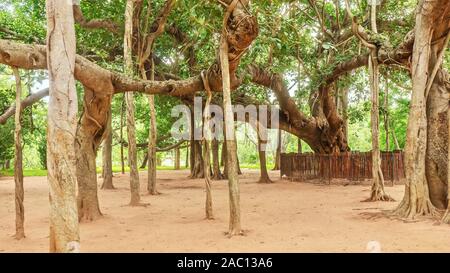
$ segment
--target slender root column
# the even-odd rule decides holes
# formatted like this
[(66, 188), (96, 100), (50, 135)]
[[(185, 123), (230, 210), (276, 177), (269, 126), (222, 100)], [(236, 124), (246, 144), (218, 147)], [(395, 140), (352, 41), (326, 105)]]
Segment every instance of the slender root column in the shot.
[(205, 184), (206, 192), (205, 209), (206, 219), (210, 220), (214, 219), (213, 212), (212, 204), (211, 183), (211, 174), (210, 167), (211, 169), (210, 156), (210, 144), (212, 136), (211, 137), (210, 118), (211, 120), (210, 111), (210, 106), (212, 95), (208, 80), (206, 73), (202, 72), (201, 74), (207, 94), (207, 98), (204, 110), (203, 117), (203, 148), (204, 168)]

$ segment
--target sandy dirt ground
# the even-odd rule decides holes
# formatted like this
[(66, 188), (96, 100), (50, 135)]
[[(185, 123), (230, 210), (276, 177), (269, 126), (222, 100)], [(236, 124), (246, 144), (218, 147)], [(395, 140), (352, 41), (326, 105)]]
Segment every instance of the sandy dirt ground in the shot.
[[(365, 252), (367, 243), (372, 240), (380, 241), (383, 252), (450, 252), (450, 226), (434, 224), (431, 219), (413, 223), (407, 223), (382, 217), (370, 218), (373, 213), (394, 208), (398, 202), (378, 203), (360, 202), (369, 195), (369, 186), (321, 185), (280, 180), (276, 172), (271, 173), (275, 184), (257, 184), (258, 171), (246, 170), (241, 178), (241, 205), (242, 223), (246, 236), (227, 238), (224, 234), (228, 226), (227, 181), (215, 181), (212, 185), (215, 220), (204, 220), (204, 179), (187, 180), (188, 171), (158, 171), (158, 185), (161, 196), (152, 196), (145, 194), (146, 173), (141, 173), (142, 201), (151, 204), (147, 207), (129, 207), (128, 175), (115, 174), (114, 182), (117, 190), (99, 190), (100, 207), (105, 216), (98, 221), (80, 224), (82, 252)], [(48, 189), (45, 176), (25, 178), (25, 239), (18, 241), (11, 237), (14, 233), (14, 179), (2, 177), (0, 181), (0, 252), (47, 252), (49, 223), (48, 216)], [(404, 186), (387, 187), (388, 192), (399, 201), (403, 195)]]

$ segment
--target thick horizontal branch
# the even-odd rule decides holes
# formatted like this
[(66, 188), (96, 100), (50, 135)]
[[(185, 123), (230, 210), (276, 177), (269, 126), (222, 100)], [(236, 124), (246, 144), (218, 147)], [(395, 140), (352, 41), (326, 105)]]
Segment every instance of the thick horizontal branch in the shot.
[[(77, 55), (76, 59), (75, 74), (75, 78), (79, 81), (86, 87), (90, 89), (95, 93), (108, 94), (113, 94), (130, 91), (134, 91), (149, 94), (165, 94), (173, 96), (185, 96), (203, 90), (203, 83), (200, 76), (178, 81), (171, 80), (167, 81), (149, 81), (132, 79), (120, 73), (110, 71), (103, 68), (81, 56)], [(7, 40), (0, 39), (0, 63), (7, 65), (30, 70), (47, 69), (46, 47), (42, 45), (32, 45), (22, 44)]]
[[(395, 49), (390, 51), (380, 50), (378, 56), (378, 60), (379, 64), (390, 65), (394, 64), (398, 64), (403, 65), (408, 60), (411, 55), (414, 41), (414, 32), (412, 31), (407, 34), (403, 42)], [(326, 78), (326, 82), (329, 84), (333, 82), (338, 78), (344, 74), (363, 66), (366, 66), (368, 63), (369, 54), (365, 54), (354, 57), (348, 61), (340, 63), (336, 66), (331, 74)]]

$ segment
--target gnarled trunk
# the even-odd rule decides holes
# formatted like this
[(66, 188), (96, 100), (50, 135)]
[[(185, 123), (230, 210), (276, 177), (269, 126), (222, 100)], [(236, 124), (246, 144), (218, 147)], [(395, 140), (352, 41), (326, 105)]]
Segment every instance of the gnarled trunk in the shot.
[[(450, 2), (444, 0), (432, 1), (421, 0), (417, 8), (414, 46), (411, 65), (412, 71), (413, 88), (409, 115), (405, 153), (405, 165), (406, 181), (404, 198), (394, 213), (404, 218), (411, 219), (421, 215), (436, 215), (436, 208), (431, 200), (431, 196), (437, 205), (442, 206), (442, 195), (438, 192), (447, 190), (443, 187), (439, 187), (440, 182), (436, 182), (439, 176), (436, 171), (438, 164), (430, 164), (430, 159), (440, 158), (439, 154), (445, 157), (443, 152), (437, 152), (427, 138), (433, 141), (442, 142), (435, 139), (438, 126), (438, 122), (433, 122), (448, 105), (448, 100), (444, 100), (444, 106), (434, 109), (435, 103), (443, 100), (429, 97), (432, 91), (435, 96), (439, 94), (438, 89), (430, 90), (439, 86), (440, 77), (435, 78), (433, 74), (435, 69), (442, 65), (442, 55), (439, 59), (437, 52), (443, 53), (446, 46), (441, 38), (449, 26), (447, 16), (450, 9)], [(430, 195), (430, 188), (433, 188), (433, 194)], [(430, 41), (437, 41), (430, 46)], [(441, 122), (445, 124), (445, 116)], [(444, 145), (443, 150), (448, 145)]]
[(97, 219), (102, 216), (99, 206), (98, 195), (98, 190), (96, 166), (96, 158), (98, 149), (107, 129), (110, 112), (111, 95), (96, 94), (90, 89), (85, 86), (83, 99), (84, 109), (76, 135), (77, 141), (75, 146), (77, 159), (76, 165), (77, 169), (78, 193), (78, 214), (80, 221), (92, 221)]
[[(448, 144), (449, 140), (448, 129), (448, 117), (447, 113), (449, 106), (449, 98), (450, 86), (448, 83), (450, 75), (441, 68), (436, 77), (434, 82), (431, 87), (427, 103), (427, 122), (428, 126), (427, 137), (427, 149), (425, 161), (425, 171), (429, 189), (430, 199), (433, 205), (437, 208), (443, 210), (448, 207), (447, 193), (448, 169)], [(432, 56), (437, 56), (434, 52)]]

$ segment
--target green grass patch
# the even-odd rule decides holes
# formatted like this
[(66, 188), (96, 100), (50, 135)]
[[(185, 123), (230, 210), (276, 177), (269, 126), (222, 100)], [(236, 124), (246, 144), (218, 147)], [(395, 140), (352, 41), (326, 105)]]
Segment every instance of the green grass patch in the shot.
[[(243, 169), (255, 169), (259, 170), (260, 169), (260, 165), (258, 164), (240, 164), (240, 168)], [(267, 167), (268, 170), (272, 170), (274, 166), (273, 164), (268, 164)]]
[[(40, 177), (43, 176), (47, 176), (47, 170), (33, 169), (25, 169), (24, 171), (24, 175), (25, 177), (36, 176)], [(13, 169), (9, 169), (7, 170), (1, 170), (0, 172), (0, 176), (14, 176), (14, 171)]]
[[(27, 177), (31, 177), (35, 176), (36, 177), (40, 177), (47, 176), (47, 170), (37, 169), (25, 169), (24, 172), (24, 176)], [(9, 169), (7, 170), (0, 170), (0, 176), (13, 177), (14, 175), (14, 171), (13, 169)], [(157, 166), (157, 170), (174, 170), (174, 168), (170, 166)], [(116, 173), (120, 173), (121, 171), (121, 166), (114, 166), (113, 168), (113, 172)], [(101, 174), (102, 170), (101, 168), (97, 168), (97, 173)], [(129, 172), (129, 167), (125, 167), (125, 172)], [(184, 166), (179, 169), (184, 170), (186, 169)], [(146, 168), (144, 169), (140, 169), (140, 171), (146, 170)]]

